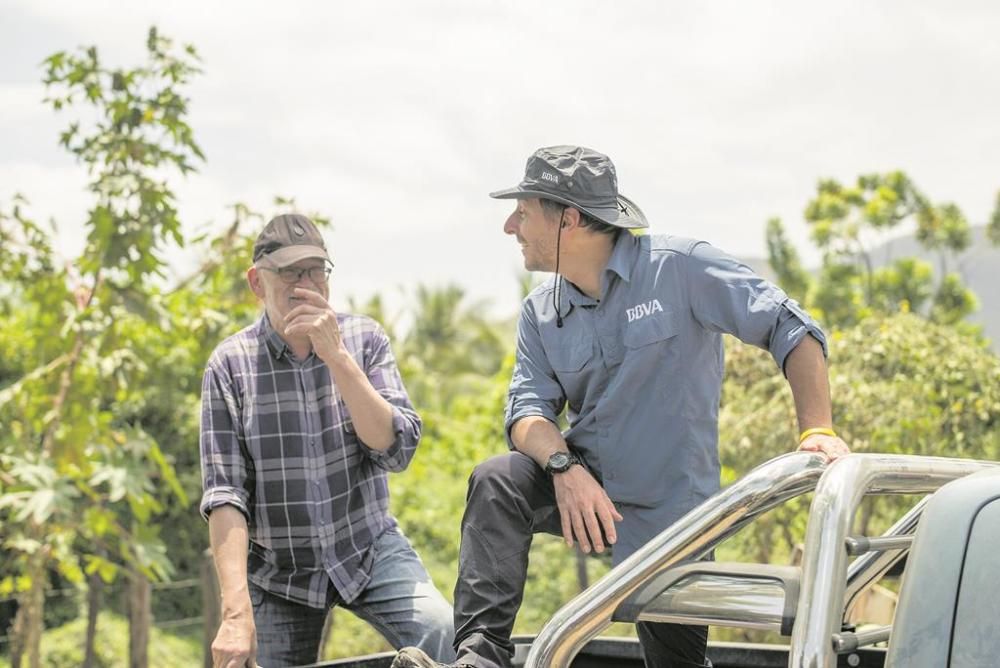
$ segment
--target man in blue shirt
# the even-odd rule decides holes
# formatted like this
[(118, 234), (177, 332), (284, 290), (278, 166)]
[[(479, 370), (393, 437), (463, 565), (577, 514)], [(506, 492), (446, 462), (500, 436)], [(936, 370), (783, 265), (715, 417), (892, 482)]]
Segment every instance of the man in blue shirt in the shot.
[[(455, 594), (457, 666), (509, 667), (513, 647), (509, 639), (526, 580), (528, 550), (534, 532), (553, 532), (588, 553), (612, 547), (615, 565), (719, 489), (718, 412), (723, 374), (723, 332), (769, 351), (791, 386), (801, 433), (798, 449), (821, 452), (832, 459), (849, 452), (845, 443), (834, 434), (825, 357), (826, 339), (817, 324), (779, 288), (705, 242), (662, 235), (635, 236), (626, 230), (648, 227), (640, 208), (618, 193), (616, 171), (609, 157), (584, 147), (560, 146), (539, 149), (530, 157), (521, 184), (490, 196), (517, 202), (503, 229), (520, 243), (527, 270), (555, 272), (553, 277), (525, 298), (519, 322), (515, 367), (505, 411), (510, 452), (481, 463), (471, 476)], [(648, 667), (704, 666), (707, 628), (642, 622), (637, 629)], [(417, 649), (404, 649), (393, 662), (396, 668), (440, 666)], [(566, 407), (569, 429), (561, 433), (556, 418)]]

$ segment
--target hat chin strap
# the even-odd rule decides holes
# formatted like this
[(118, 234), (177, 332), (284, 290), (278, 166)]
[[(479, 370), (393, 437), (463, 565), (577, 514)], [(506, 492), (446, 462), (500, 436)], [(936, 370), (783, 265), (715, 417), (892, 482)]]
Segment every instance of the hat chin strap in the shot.
[(554, 306), (556, 313), (556, 320), (557, 328), (563, 328), (563, 319), (560, 311), (561, 303), (561, 290), (562, 278), (559, 273), (561, 232), (563, 225), (563, 220), (565, 212), (565, 206), (562, 211), (557, 229), (556, 262), (555, 268), (556, 278), (556, 283), (553, 295)]

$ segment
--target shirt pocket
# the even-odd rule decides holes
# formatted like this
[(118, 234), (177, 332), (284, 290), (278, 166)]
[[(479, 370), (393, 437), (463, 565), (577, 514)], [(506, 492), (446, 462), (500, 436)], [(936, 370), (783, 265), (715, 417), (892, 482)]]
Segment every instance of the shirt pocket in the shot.
[(552, 369), (558, 373), (575, 373), (581, 370), (592, 356), (592, 342), (586, 339), (578, 338), (565, 341), (551, 348), (547, 353)]
[(670, 339), (678, 333), (677, 323), (671, 308), (668, 307), (661, 312), (638, 320), (631, 323), (626, 327), (623, 338), (625, 346), (633, 351), (650, 345)]

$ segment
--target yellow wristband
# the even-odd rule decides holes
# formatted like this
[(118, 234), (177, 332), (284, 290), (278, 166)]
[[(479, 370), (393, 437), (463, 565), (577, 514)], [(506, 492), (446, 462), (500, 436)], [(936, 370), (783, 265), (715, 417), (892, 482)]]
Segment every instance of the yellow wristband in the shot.
[(799, 444), (809, 436), (817, 434), (821, 434), (833, 437), (837, 436), (836, 432), (832, 428), (822, 427), (805, 429), (799, 436)]

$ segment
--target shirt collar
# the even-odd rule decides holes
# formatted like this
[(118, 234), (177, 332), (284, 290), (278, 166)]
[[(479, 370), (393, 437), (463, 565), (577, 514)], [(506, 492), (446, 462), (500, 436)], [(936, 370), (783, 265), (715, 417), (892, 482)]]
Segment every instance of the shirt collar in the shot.
[(271, 324), (268, 316), (265, 311), (258, 323), (258, 332), (264, 339), (268, 347), (275, 359), (280, 359), (285, 356), (290, 356), (291, 352), (288, 345), (275, 330)]
[[(596, 305), (597, 301), (582, 292), (571, 282), (562, 278), (562, 284), (561, 292), (564, 296), (560, 299), (568, 304), (561, 304), (561, 308), (568, 308), (572, 306), (587, 306)], [(559, 281), (561, 277), (557, 275), (555, 280)], [(568, 313), (563, 313), (564, 318)]]
[(631, 271), (635, 261), (636, 256), (639, 250), (639, 238), (626, 230), (620, 232), (611, 256), (605, 269), (605, 272), (611, 271), (615, 273), (625, 281), (630, 282)]
[[(626, 282), (630, 280), (631, 272), (639, 247), (639, 239), (627, 231), (622, 231), (618, 236), (610, 258), (604, 270), (604, 276), (607, 276), (607, 272), (613, 272)], [(572, 306), (594, 306), (599, 302), (583, 293), (575, 285), (568, 281), (564, 281), (563, 285), (565, 289), (566, 301)], [(605, 295), (611, 278), (608, 276), (608, 282), (603, 286)], [(557, 275), (556, 280), (560, 280)]]

